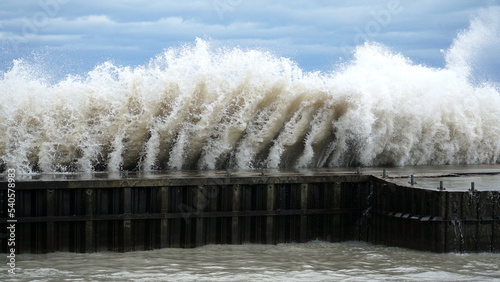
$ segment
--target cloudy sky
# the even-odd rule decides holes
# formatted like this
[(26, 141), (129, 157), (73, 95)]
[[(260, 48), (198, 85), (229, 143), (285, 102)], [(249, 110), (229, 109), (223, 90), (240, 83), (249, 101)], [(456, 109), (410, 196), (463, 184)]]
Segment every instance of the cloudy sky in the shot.
[[(289, 57), (306, 71), (328, 71), (333, 69), (340, 59), (347, 60), (355, 46), (369, 40), (379, 42), (408, 57), (416, 63), (432, 67), (443, 67), (445, 63), (442, 51), (448, 49), (459, 32), (468, 28), (472, 19), (480, 17), (485, 10), (500, 9), (500, 0), (481, 1), (471, 0), (426, 0), (318, 1), (208, 0), (172, 1), (134, 0), (111, 1), (41, 0), (37, 1), (19, 0), (1, 0), (0, 5), (0, 71), (7, 71), (12, 65), (12, 60), (22, 58), (26, 61), (42, 64), (56, 74), (83, 74), (102, 62), (110, 60), (119, 65), (143, 65), (166, 48), (194, 44), (195, 38), (200, 37), (221, 45), (268, 50), (279, 56)], [(498, 70), (498, 52), (488, 52), (483, 60), (490, 63), (489, 70)]]

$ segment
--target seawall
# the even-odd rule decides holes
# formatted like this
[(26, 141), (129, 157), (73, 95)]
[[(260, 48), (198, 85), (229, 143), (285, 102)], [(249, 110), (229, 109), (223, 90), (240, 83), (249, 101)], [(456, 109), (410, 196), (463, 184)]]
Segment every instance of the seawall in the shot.
[(0, 220), (1, 240), (1, 252), (8, 252), (7, 241), (9, 237), (7, 228), (15, 219), (16, 233), (16, 253), (82, 252), (150, 250), (160, 248), (188, 248), (211, 244), (241, 244), (248, 243), (273, 244), (319, 240), (334, 242), (356, 240), (433, 252), (500, 252), (500, 191), (455, 191), (417, 188), (394, 183), (389, 179), (369, 174), (346, 173), (276, 174), (258, 173), (239, 175), (227, 173), (178, 177), (158, 174), (153, 177), (122, 175), (116, 178), (16, 180), (15, 193), (15, 218), (8, 218), (8, 181), (0, 181), (1, 216)]

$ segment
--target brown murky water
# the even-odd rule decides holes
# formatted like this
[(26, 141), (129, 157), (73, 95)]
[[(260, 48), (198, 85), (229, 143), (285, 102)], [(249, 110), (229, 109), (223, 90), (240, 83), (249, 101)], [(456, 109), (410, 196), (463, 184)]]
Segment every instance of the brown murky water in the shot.
[(126, 253), (115, 253), (107, 252), (87, 254), (59, 253), (37, 255), (33, 254), (18, 255), (16, 275), (8, 275), (5, 264), (0, 267), (0, 280), (5, 281), (188, 281), (194, 280), (201, 281), (334, 281), (342, 280), (353, 281), (365, 280), (388, 281), (500, 281), (500, 254), (483, 253), (475, 254), (437, 254), (375, 245), (359, 242), (330, 243), (316, 241), (302, 244), (260, 245), (211, 245), (193, 249), (166, 249)]

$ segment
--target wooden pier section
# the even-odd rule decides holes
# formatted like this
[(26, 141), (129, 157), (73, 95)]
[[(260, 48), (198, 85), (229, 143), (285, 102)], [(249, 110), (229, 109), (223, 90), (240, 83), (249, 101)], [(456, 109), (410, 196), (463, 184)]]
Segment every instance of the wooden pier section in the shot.
[[(33, 180), (16, 180), (16, 253), (85, 252), (114, 251), (123, 252), (164, 248), (189, 248), (211, 244), (243, 244), (247, 243), (274, 244), (317, 240), (336, 242), (356, 240), (433, 252), (500, 252), (500, 191), (466, 191), (458, 192), (422, 189), (397, 185), (377, 176), (351, 173), (347, 174), (323, 174), (303, 175), (299, 174), (234, 176), (222, 174), (210, 177), (138, 177), (133, 175), (116, 178)], [(7, 253), (7, 227), (10, 223), (7, 214), (7, 181), (0, 181), (0, 199), (1, 203), (0, 226), (1, 253)]]

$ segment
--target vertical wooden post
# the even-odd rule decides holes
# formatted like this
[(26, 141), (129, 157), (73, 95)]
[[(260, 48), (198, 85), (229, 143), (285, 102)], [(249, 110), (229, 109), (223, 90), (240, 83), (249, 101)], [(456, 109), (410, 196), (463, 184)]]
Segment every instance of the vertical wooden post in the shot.
[(85, 252), (89, 253), (94, 251), (93, 220), (92, 220), (94, 213), (94, 199), (95, 191), (92, 189), (86, 189), (84, 193), (85, 201), (85, 215), (91, 218), (90, 220), (85, 221), (85, 249), (84, 247)]
[[(147, 220), (147, 237), (145, 247), (146, 245), (147, 250), (152, 250), (159, 247), (158, 234), (158, 220)], [(155, 187), (148, 190), (148, 194), (147, 207), (146, 212), (153, 213), (157, 212), (158, 206), (157, 207), (158, 200), (157, 196), (158, 194), (158, 190), (162, 187)]]
[[(82, 222), (80, 221), (71, 221), (71, 239), (70, 244), (71, 246), (70, 251), (75, 252), (83, 252), (81, 247), (83, 240), (81, 239), (84, 234), (82, 230)], [(82, 205), (80, 202), (84, 201), (84, 194), (81, 189), (74, 189), (72, 195), (70, 206), (72, 206), (72, 215), (80, 216), (85, 213), (82, 210)]]
[[(230, 218), (224, 217), (220, 219), (221, 223), (220, 226), (221, 226), (220, 235), (221, 236), (220, 241), (221, 244), (230, 244), (230, 240), (229, 221)], [(230, 199), (231, 186), (224, 186), (220, 188), (221, 198), (221, 202), (220, 211), (222, 211), (227, 212), (231, 206), (231, 204), (228, 199)]]
[[(112, 250), (110, 247), (110, 234), (109, 230), (110, 222), (108, 221), (97, 221), (94, 223), (95, 249), (97, 252), (107, 250)], [(97, 191), (95, 196), (96, 208), (97, 206), (96, 214), (105, 215), (110, 214), (110, 203), (108, 197), (111, 189), (101, 189)]]
[(427, 201), (426, 196), (428, 191), (424, 190), (418, 190), (419, 195), (417, 199), (416, 212), (414, 216), (412, 221), (415, 222), (415, 235), (414, 248), (419, 250), (423, 250), (429, 247), (430, 243), (426, 237), (425, 239), (425, 232), (428, 227), (426, 223), (420, 219), (427, 215), (425, 208)]
[[(307, 225), (308, 227), (307, 215), (301, 215), (300, 218), (300, 242), (304, 242), (308, 241), (308, 233), (307, 235), (308, 230)], [(300, 203), (300, 207), (303, 212), (307, 211), (308, 205), (307, 207), (308, 199), (308, 186), (310, 186), (306, 183), (302, 184), (301, 185), (301, 191), (300, 195), (301, 195)]]
[[(43, 223), (39, 222), (41, 223), (32, 223), (35, 227), (36, 251), (36, 253), (43, 253), (45, 248), (45, 242), (43, 241), (44, 233), (43, 227), (45, 227)], [(35, 215), (38, 216), (43, 216), (44, 211), (43, 208), (43, 201), (44, 201), (42, 191), (40, 190), (36, 190), (34, 191), (35, 197)]]
[[(341, 218), (340, 214), (336, 213), (335, 213), (333, 217), (333, 237), (332, 235), (333, 242), (340, 242), (341, 240)], [(338, 212), (341, 208), (341, 183), (336, 181), (333, 185), (333, 208), (337, 210)]]
[[(277, 243), (285, 243), (285, 236), (290, 233), (287, 231), (287, 222), (289, 222), (288, 217), (280, 215), (275, 217), (276, 234), (275, 238)], [(289, 202), (287, 202), (287, 193), (292, 185), (288, 184), (280, 184), (277, 189), (277, 209), (282, 211), (289, 209)]]
[[(260, 216), (256, 216), (255, 219), (255, 228), (254, 232), (255, 240), (256, 243), (262, 244), (265, 239), (264, 237), (263, 239), (263, 218), (265, 217)], [(265, 188), (260, 185), (255, 187), (255, 196), (256, 200), (255, 201), (255, 210), (265, 210), (265, 207), (266, 203), (264, 203), (264, 192)]]
[[(159, 202), (160, 212), (163, 216), (164, 215), (168, 214), (169, 210), (169, 187), (160, 187), (158, 190), (158, 194), (157, 198)], [(164, 248), (169, 247), (169, 219), (167, 218), (161, 218), (160, 221), (160, 248)]]
[(493, 251), (493, 208), (494, 198), (492, 193), (486, 192), (480, 192), (476, 191), (473, 193), (478, 193), (479, 198), (478, 207), (478, 216), (479, 224), (478, 222), (477, 243), (477, 251)]
[[(329, 242), (332, 242), (332, 232), (333, 216), (329, 214), (323, 216), (323, 240), (325, 240)], [(323, 188), (324, 189), (323, 208), (326, 209), (332, 209), (334, 208), (333, 203), (333, 196), (332, 186), (330, 183), (326, 183)]]
[[(421, 219), (422, 230), (421, 235), (421, 244), (422, 250), (429, 251), (433, 251), (435, 247), (435, 240), (436, 240), (434, 232), (432, 223), (430, 220), (432, 216), (433, 212), (432, 206), (435, 202), (434, 201), (434, 195), (433, 191), (426, 190), (424, 194), (425, 198), (422, 204), (422, 213), (423, 217)], [(430, 243), (428, 238), (433, 238)]]
[[(196, 191), (196, 197), (194, 202), (195, 204), (197, 214), (199, 215), (203, 213), (207, 205), (207, 203), (206, 190), (211, 188), (206, 188), (202, 186), (199, 186)], [(196, 217), (196, 239), (195, 246), (203, 246), (205, 242), (204, 238), (206, 237), (205, 231), (204, 224), (205, 219), (200, 216)]]
[[(239, 211), (240, 210), (240, 206), (241, 188), (239, 184), (235, 184), (234, 186), (233, 184), (233, 200), (232, 209), (235, 213)], [(232, 219), (232, 244), (240, 244), (239, 227), (239, 220), (238, 216), (233, 216)]]
[(463, 193), (462, 201), (463, 217), (464, 221), (463, 222), (464, 252), (477, 252), (478, 226), (478, 213), (479, 191), (474, 191), (476, 192)]
[[(112, 229), (110, 241), (112, 242), (112, 250), (118, 252), (122, 250), (122, 223), (124, 223), (120, 220), (112, 220)], [(112, 209), (109, 211), (113, 214), (122, 214), (121, 206), (122, 190), (121, 188), (113, 188), (111, 196), (112, 205)]]
[(492, 251), (495, 252), (500, 252), (500, 192), (496, 191), (497, 192), (492, 192), (492, 198), (491, 203), (493, 207), (492, 218), (493, 216), (492, 237)]
[[(171, 228), (172, 239), (171, 243), (171, 247), (178, 248), (182, 247), (181, 246), (181, 233), (183, 232), (181, 228), (182, 224), (182, 221), (186, 221), (190, 218), (186, 217), (184, 218), (175, 218), (173, 221), (173, 228)], [(183, 195), (181, 187), (177, 187), (174, 189), (175, 195), (174, 194), (175, 202), (175, 208), (178, 213), (180, 211), (183, 212), (185, 205), (183, 199)]]
[(380, 227), (381, 217), (379, 212), (381, 211), (381, 200), (382, 188), (384, 184), (378, 184), (378, 183), (374, 185), (373, 198), (373, 211), (376, 211), (373, 215), (372, 224), (373, 230), (370, 242), (373, 243), (378, 244), (380, 241)]
[(435, 215), (432, 222), (433, 226), (434, 234), (434, 244), (433, 251), (436, 252), (441, 253), (445, 252), (446, 242), (446, 238), (445, 234), (446, 226), (444, 220), (446, 217), (446, 198), (444, 194), (448, 192), (440, 191), (436, 191), (432, 193), (435, 200), (433, 202), (435, 206)]
[(447, 219), (451, 220), (447, 223), (446, 236), (446, 252), (463, 252), (463, 247), (464, 243), (463, 236), (463, 225), (461, 205), (462, 203), (462, 192), (446, 192), (447, 200)]
[[(355, 223), (355, 234), (356, 236), (355, 240), (366, 241), (368, 240), (368, 215), (370, 204), (369, 202), (370, 198), (370, 189), (371, 183), (358, 183), (358, 207), (361, 208)], [(394, 191), (397, 193), (400, 191)], [(398, 224), (394, 226), (399, 226)]]
[[(140, 251), (144, 250), (145, 243), (145, 239), (147, 234), (146, 229), (146, 220), (135, 220), (134, 223), (133, 234), (132, 236), (133, 240), (132, 244), (135, 251)], [(145, 188), (141, 187), (142, 188), (134, 188), (132, 195), (134, 199), (134, 214), (141, 214), (145, 213), (146, 209), (146, 197)]]
[[(132, 224), (130, 219), (125, 219), (122, 226), (123, 228), (123, 242), (122, 251), (125, 252), (131, 251), (133, 250), (132, 241)], [(123, 214), (126, 215), (130, 215), (132, 211), (132, 193), (131, 188), (127, 187), (129, 188), (123, 188), (122, 190), (123, 192), (121, 201), (123, 206)]]
[[(50, 221), (46, 223), (46, 251), (47, 253), (54, 252), (55, 250), (55, 244), (56, 238), (55, 234), (54, 221)], [(53, 217), (55, 214), (54, 209), (55, 211), (55, 200), (54, 202), (55, 194), (55, 190), (53, 189), (49, 189), (45, 191), (45, 195), (46, 215), (48, 217)]]
[[(196, 236), (194, 233), (196, 226), (197, 217), (195, 213), (196, 213), (195, 205), (196, 195), (198, 187), (189, 186), (187, 187), (185, 186), (181, 188), (184, 190), (183, 195), (183, 210), (189, 211), (183, 215), (184, 218), (181, 230), (181, 237), (180, 243), (181, 247), (186, 248), (191, 248), (195, 247), (196, 240)], [(191, 216), (186, 216), (187, 214), (191, 214)]]
[[(59, 240), (58, 251), (66, 252), (70, 251), (71, 231), (71, 227), (70, 229), (71, 223), (69, 222), (58, 222), (59, 231), (58, 234)], [(63, 190), (58, 190), (59, 197), (58, 214), (64, 216), (71, 215), (71, 206), (70, 208), (71, 200), (71, 192), (68, 188)]]
[[(390, 224), (389, 231), (390, 237), (389, 242), (397, 246), (402, 246), (405, 244), (404, 243), (401, 237), (398, 228), (399, 230), (400, 223), (397, 218), (391, 216), (390, 220)], [(388, 212), (389, 212), (394, 215), (395, 214), (400, 211), (400, 205), (403, 200), (400, 196), (399, 189), (394, 189), (389, 191), (389, 196), (392, 200), (392, 204), (389, 209)]]
[(410, 214), (411, 206), (411, 202), (414, 199), (410, 197), (411, 193), (408, 191), (414, 188), (401, 187), (397, 189), (402, 192), (401, 193), (400, 201), (402, 205), (397, 217), (396, 221), (399, 226), (399, 231), (398, 233), (400, 237), (399, 242), (407, 247), (409, 244), (409, 238), (410, 236), (408, 220), (407, 218), (402, 218), (403, 215)]
[[(266, 198), (267, 202), (266, 204), (268, 212), (272, 212), (274, 210), (275, 196), (275, 188), (274, 184), (267, 184)], [(266, 218), (266, 244), (274, 244), (273, 236), (274, 224), (274, 216), (269, 214)]]
[[(23, 244), (22, 248), (22, 252), (30, 252), (35, 253), (33, 250), (33, 243), (31, 238), (33, 223), (26, 223), (22, 224), (16, 224), (16, 227), (20, 229), (20, 231), (16, 231), (16, 239)], [(16, 217), (24, 216), (28, 217), (29, 216), (34, 216), (32, 210), (32, 203), (31, 190), (21, 190), (16, 192), (16, 198), (21, 199), (22, 203), (19, 208), (20, 214), (16, 213)]]
[[(243, 221), (243, 227), (242, 229), (244, 230), (243, 235), (240, 239), (242, 243), (251, 243), (252, 228), (252, 220), (254, 220), (254, 218), (250, 216), (247, 216), (243, 218), (240, 218), (240, 221)], [(243, 210), (247, 211), (251, 211), (252, 209), (252, 192), (254, 186), (246, 185), (243, 190), (242, 195), (243, 200), (244, 198), (243, 206)]]
[[(217, 196), (219, 192), (219, 187), (215, 186), (207, 187), (206, 190), (205, 195), (204, 195), (206, 199), (206, 205), (209, 211), (216, 211), (218, 210), (217, 201)], [(207, 221), (208, 225), (207, 242), (209, 244), (216, 244), (217, 242), (217, 222), (218, 218), (214, 217), (210, 217)]]

